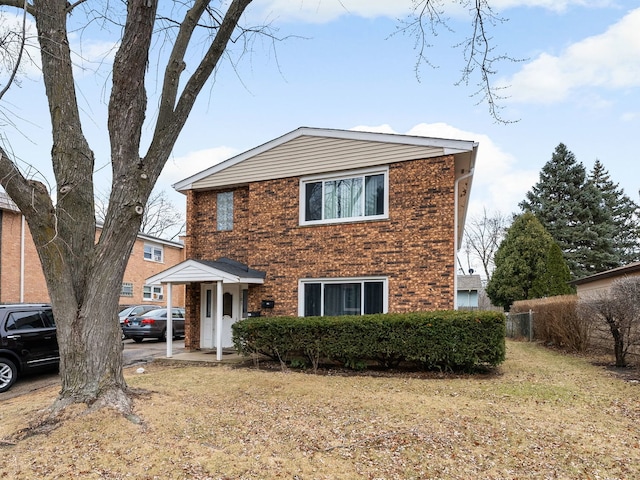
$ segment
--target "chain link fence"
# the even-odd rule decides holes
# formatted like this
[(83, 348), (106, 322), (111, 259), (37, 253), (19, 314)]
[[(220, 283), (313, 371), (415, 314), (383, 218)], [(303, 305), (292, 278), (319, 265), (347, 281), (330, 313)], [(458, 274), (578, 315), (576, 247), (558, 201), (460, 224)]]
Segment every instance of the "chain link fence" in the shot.
[(527, 312), (519, 313), (508, 313), (507, 316), (506, 326), (507, 338), (527, 339), (529, 341), (533, 341), (534, 313), (531, 309)]

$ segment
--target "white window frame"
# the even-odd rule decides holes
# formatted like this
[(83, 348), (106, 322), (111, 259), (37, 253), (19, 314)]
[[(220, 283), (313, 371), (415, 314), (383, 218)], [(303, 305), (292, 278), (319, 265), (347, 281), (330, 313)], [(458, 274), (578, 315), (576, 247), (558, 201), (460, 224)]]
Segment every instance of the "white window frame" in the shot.
[(383, 309), (382, 313), (388, 313), (388, 299), (389, 295), (388, 284), (388, 277), (371, 276), (369, 277), (354, 277), (332, 278), (312, 278), (300, 279), (298, 282), (298, 316), (304, 317), (305, 309), (304, 301), (305, 297), (305, 284), (312, 283), (318, 283), (322, 284), (321, 295), (321, 316), (324, 316), (324, 285), (329, 284), (359, 283), (362, 285), (361, 289), (361, 311), (360, 315), (363, 315), (364, 306), (365, 304), (364, 297), (365, 293), (364, 282), (382, 282), (383, 286)]
[(123, 282), (122, 281), (120, 297), (133, 297), (134, 295), (134, 287), (133, 283), (129, 282)]
[(145, 285), (143, 288), (143, 301), (160, 301), (164, 300), (163, 285)]
[[(369, 168), (350, 171), (304, 177), (300, 179), (299, 192), (299, 221), (300, 225), (308, 225), (329, 224), (360, 221), (367, 221), (387, 219), (389, 210), (389, 170), (387, 165), (383, 167)], [(364, 215), (364, 208), (361, 216), (357, 216), (326, 219), (324, 209), (324, 197), (322, 203), (322, 219), (318, 220), (305, 220), (306, 206), (306, 184), (313, 183), (331, 181), (361, 177), (363, 178), (363, 190), (362, 201), (365, 202), (364, 187), (364, 176), (380, 175), (384, 175), (384, 209), (383, 214), (377, 215)]]
[[(143, 249), (143, 257), (145, 261), (149, 261), (159, 263), (163, 263), (164, 259), (164, 249), (162, 245), (155, 244), (149, 243), (145, 243)], [(149, 252), (147, 251), (149, 248)]]

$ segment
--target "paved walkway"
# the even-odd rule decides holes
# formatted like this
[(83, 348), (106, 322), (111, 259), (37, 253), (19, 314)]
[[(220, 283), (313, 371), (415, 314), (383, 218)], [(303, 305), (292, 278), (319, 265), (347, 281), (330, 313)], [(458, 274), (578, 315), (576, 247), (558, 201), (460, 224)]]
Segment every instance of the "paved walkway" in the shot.
[(153, 362), (162, 363), (170, 363), (174, 364), (179, 363), (204, 364), (235, 364), (245, 362), (251, 360), (251, 357), (248, 357), (237, 354), (234, 350), (223, 350), (222, 360), (217, 360), (215, 349), (211, 350), (189, 351), (185, 349), (182, 349), (173, 353), (172, 357), (160, 356), (155, 358)]

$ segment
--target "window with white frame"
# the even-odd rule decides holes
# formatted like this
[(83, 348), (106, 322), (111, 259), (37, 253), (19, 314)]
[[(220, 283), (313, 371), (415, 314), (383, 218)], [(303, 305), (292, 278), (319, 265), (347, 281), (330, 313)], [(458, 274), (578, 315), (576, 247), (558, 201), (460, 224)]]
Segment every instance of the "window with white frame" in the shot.
[(150, 261), (162, 263), (163, 261), (163, 247), (160, 245), (148, 244), (144, 244), (144, 259)]
[(147, 301), (155, 301), (164, 300), (163, 291), (163, 287), (160, 285), (145, 285), (143, 288), (143, 299)]
[(328, 223), (358, 220), (367, 220), (387, 218), (388, 214), (388, 168), (357, 171), (330, 176), (314, 177), (308, 177), (301, 180), (300, 224)]
[(133, 297), (133, 283), (123, 282), (121, 288), (121, 292), (120, 296), (125, 297)]
[(357, 278), (353, 279), (325, 279), (319, 280), (313, 279), (301, 280), (299, 289), (300, 295), (299, 299), (300, 303), (299, 311), (301, 316), (323, 316), (356, 315), (383, 313), (387, 312), (387, 303), (388, 291), (386, 278)]
[(217, 231), (228, 231), (233, 229), (233, 191), (226, 192), (217, 193)]

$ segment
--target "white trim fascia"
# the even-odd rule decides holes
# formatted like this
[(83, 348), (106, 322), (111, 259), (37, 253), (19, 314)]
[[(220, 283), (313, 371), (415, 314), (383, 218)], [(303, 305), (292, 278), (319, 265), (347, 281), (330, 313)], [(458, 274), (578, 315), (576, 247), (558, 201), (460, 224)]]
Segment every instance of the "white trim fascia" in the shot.
[(179, 242), (168, 240), (163, 239), (145, 234), (139, 233), (138, 238), (150, 243), (160, 244), (176, 248), (183, 249), (185, 245), (181, 242)]
[(204, 272), (212, 277), (211, 282), (220, 281), (231, 283), (238, 283), (241, 281), (240, 277), (236, 276), (208, 266), (200, 262), (193, 260), (186, 260), (164, 271), (149, 277), (145, 280), (146, 284), (159, 284), (173, 282), (170, 277), (175, 276), (180, 272), (188, 268), (194, 268), (203, 272)]
[[(176, 241), (168, 240), (146, 234), (139, 232), (137, 234), (137, 238), (174, 247), (182, 249), (184, 248), (184, 244), (180, 241)], [(96, 222), (96, 229), (103, 230), (104, 226), (103, 222)]]
[(260, 278), (253, 278), (235, 277), (239, 280), (230, 283), (237, 283), (250, 285), (248, 284), (264, 284), (264, 279)]
[(241, 162), (299, 137), (304, 136), (345, 139), (385, 143), (402, 144), (417, 146), (442, 148), (446, 155), (472, 151), (479, 143), (472, 141), (447, 139), (375, 132), (304, 127), (299, 128), (254, 148), (219, 163), (209, 168), (171, 185), (176, 191), (183, 192), (193, 188), (193, 184), (205, 178), (235, 165)]

